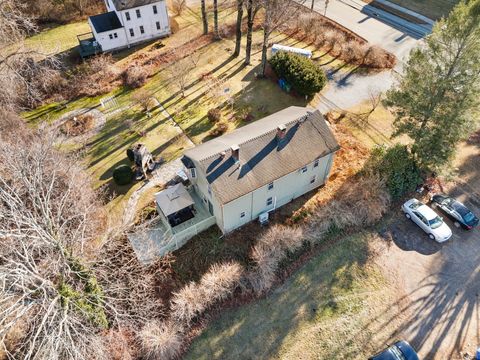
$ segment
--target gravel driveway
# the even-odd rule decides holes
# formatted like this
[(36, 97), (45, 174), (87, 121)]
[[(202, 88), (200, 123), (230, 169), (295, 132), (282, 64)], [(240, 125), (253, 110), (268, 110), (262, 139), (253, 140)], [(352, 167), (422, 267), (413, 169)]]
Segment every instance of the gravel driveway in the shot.
[[(396, 302), (390, 307), (396, 309), (391, 318), (401, 319), (401, 325), (390, 338), (406, 338), (419, 352), (421, 359), (472, 359), (476, 348), (480, 346), (479, 330), (480, 318), (478, 303), (480, 292), (480, 228), (470, 232), (455, 228), (450, 220), (445, 219), (455, 235), (443, 245), (432, 241), (412, 222), (406, 219), (399, 208), (398, 216), (391, 222), (383, 235), (391, 240), (391, 246), (381, 256), (380, 262), (390, 275), (391, 281), (397, 283), (402, 290)], [(460, 186), (449, 190), (453, 195), (458, 197), (468, 206), (480, 215), (480, 203), (472, 196), (465, 200), (465, 195), (470, 193)]]

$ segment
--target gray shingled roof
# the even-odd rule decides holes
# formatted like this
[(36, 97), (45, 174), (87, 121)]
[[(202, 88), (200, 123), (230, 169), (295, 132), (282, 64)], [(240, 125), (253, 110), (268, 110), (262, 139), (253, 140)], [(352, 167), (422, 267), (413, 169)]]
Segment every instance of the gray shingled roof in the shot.
[(160, 192), (155, 195), (156, 201), (166, 217), (177, 212), (194, 204), (194, 201), (191, 196), (188, 192), (183, 184), (179, 183)]
[(159, 0), (113, 0), (113, 2), (117, 11), (120, 11), (128, 9), (142, 6), (159, 2)]
[[(205, 175), (217, 199), (223, 204), (227, 203), (292, 172), (297, 170), (319, 158), (339, 150), (339, 145), (320, 111), (301, 107), (290, 107), (281, 111), (198, 146), (185, 152), (184, 163), (189, 163), (189, 158), (194, 160), (200, 164), (200, 169)], [(278, 140), (276, 136), (279, 125), (286, 125), (286, 134), (283, 140)], [(239, 145), (239, 162), (235, 162), (230, 149), (232, 145)]]

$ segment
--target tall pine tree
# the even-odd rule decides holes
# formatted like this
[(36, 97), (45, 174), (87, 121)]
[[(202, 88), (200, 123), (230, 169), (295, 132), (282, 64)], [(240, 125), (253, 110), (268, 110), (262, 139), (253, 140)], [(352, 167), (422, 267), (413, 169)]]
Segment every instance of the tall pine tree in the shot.
[(400, 78), (398, 86), (387, 93), (386, 104), (394, 109), (395, 119), (394, 125), (395, 129), (394, 136), (406, 134), (414, 141), (411, 148), (420, 165), (426, 169), (436, 169), (448, 164), (454, 155), (457, 144), (475, 128), (475, 113), (479, 110), (480, 98), (479, 94), (480, 86), (480, 0), (463, 0), (452, 11), (447, 19), (440, 20), (434, 27), (432, 34), (427, 37), (425, 46), (413, 50)]

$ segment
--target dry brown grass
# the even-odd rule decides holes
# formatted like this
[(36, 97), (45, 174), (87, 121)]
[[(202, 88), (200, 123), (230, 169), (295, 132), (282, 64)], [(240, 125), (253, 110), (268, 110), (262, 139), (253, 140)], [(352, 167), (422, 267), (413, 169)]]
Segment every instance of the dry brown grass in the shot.
[(163, 323), (159, 323), (154, 321), (146, 324), (140, 332), (139, 331), (138, 338), (140, 347), (143, 358), (150, 360), (169, 360), (178, 358), (182, 348), (183, 340), (182, 329), (177, 325), (171, 322)]
[(171, 301), (171, 316), (177, 323), (182, 324), (189, 325), (193, 319), (202, 314), (206, 309), (217, 301), (226, 299), (240, 283), (242, 275), (242, 269), (241, 265), (235, 262), (220, 264), (214, 264), (203, 276), (198, 283), (192, 282), (184, 287), (179, 292), (175, 293)]
[(125, 70), (122, 75), (123, 84), (128, 87), (133, 88), (138, 88), (144, 86), (147, 81), (149, 74), (148, 69), (138, 64), (134, 63)]
[(256, 267), (255, 271), (249, 274), (249, 282), (253, 289), (257, 293), (262, 293), (271, 288), (280, 262), (284, 257), (286, 251), (293, 251), (297, 249), (302, 245), (303, 239), (303, 232), (300, 227), (296, 227), (280, 225), (273, 225), (258, 241), (252, 250), (252, 259), (255, 261)]
[(396, 59), (394, 55), (385, 51), (385, 50), (376, 45), (374, 45), (369, 47), (366, 51), (364, 56), (362, 65), (367, 67), (374, 68), (393, 68), (396, 63)]
[(95, 120), (94, 116), (90, 114), (81, 115), (67, 120), (60, 128), (61, 132), (68, 136), (73, 137), (84, 134), (93, 128), (95, 124)]

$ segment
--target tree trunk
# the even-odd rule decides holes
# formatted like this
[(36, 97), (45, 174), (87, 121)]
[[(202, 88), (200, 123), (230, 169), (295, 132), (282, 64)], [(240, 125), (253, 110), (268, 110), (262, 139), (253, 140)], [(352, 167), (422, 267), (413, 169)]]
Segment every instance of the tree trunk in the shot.
[(208, 34), (208, 22), (206, 9), (205, 0), (201, 0), (201, 8), (203, 27), (203, 34), (206, 35)]
[(266, 73), (267, 59), (268, 43), (270, 34), (270, 26), (265, 26), (264, 29), (263, 41), (262, 48), (261, 68), (262, 69), (261, 76), (265, 78)]
[(220, 38), (219, 30), (218, 25), (218, 0), (213, 0), (214, 12), (214, 35), (215, 39), (219, 40)]
[(250, 62), (252, 45), (252, 40), (253, 30), (255, 11), (254, 12), (253, 0), (247, 0), (247, 25), (246, 46), (246, 54), (244, 64), (249, 66)]
[(236, 33), (236, 40), (234, 52), (233, 57), (238, 57), (240, 53), (241, 46), (242, 32), (243, 6), (243, 4), (244, 0), (237, 0), (237, 12)]
[(311, 3), (311, 10), (315, 9), (314, 8), (314, 6), (315, 0), (312, 0)]
[(262, 69), (261, 76), (265, 77), (266, 73), (267, 59), (267, 53), (268, 47), (269, 37), (272, 31), (272, 11), (271, 11), (268, 6), (265, 10), (265, 18), (263, 26), (263, 42), (262, 46), (261, 69)]

